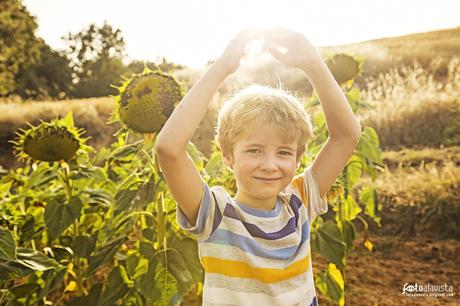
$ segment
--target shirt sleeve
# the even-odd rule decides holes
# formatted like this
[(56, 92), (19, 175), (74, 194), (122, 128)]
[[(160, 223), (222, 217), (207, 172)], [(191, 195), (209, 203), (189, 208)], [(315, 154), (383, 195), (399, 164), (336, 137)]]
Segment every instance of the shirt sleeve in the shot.
[(317, 216), (325, 213), (328, 211), (328, 207), (326, 197), (321, 198), (320, 196), (318, 184), (317, 180), (311, 166), (308, 166), (304, 171), (304, 176), (303, 174), (304, 181), (304, 185), (306, 189), (308, 201), (307, 210), (308, 216), (311, 223)]
[(191, 224), (183, 212), (177, 204), (176, 211), (176, 220), (180, 228), (188, 232), (193, 236), (199, 241), (205, 241), (215, 230), (219, 224), (222, 218), (222, 214), (221, 214), (215, 193), (211, 190), (206, 182), (202, 179), (203, 189), (203, 195), (201, 200), (198, 214), (197, 219), (195, 226), (191, 226)]

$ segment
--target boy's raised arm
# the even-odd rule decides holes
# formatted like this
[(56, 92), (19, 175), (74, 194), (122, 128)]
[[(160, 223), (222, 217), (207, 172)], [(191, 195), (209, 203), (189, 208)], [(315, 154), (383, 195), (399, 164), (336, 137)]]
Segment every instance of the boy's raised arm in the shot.
[(177, 106), (157, 136), (155, 148), (162, 172), (171, 193), (181, 209), (187, 217), (191, 225), (195, 225), (203, 192), (202, 180), (198, 171), (191, 158), (187, 155), (186, 148), (188, 143), (197, 129), (206, 112), (211, 99), (222, 82), (239, 67), (240, 60), (244, 54), (244, 48), (249, 41), (259, 36), (262, 32), (253, 30), (246, 30), (237, 35), (228, 45), (218, 60), (210, 66), (204, 74), (188, 92)]
[(325, 115), (329, 136), (325, 144), (315, 159), (312, 163), (312, 170), (318, 184), (320, 196), (324, 196), (346, 165), (349, 158), (352, 154), (359, 140), (361, 132), (361, 127), (350, 106), (345, 95), (321, 57), (303, 34), (279, 28), (272, 31), (264, 38), (272, 42), (287, 49), (286, 53), (281, 52), (275, 48), (269, 50), (276, 59), (288, 66), (299, 68), (303, 71), (317, 92), (319, 99)]

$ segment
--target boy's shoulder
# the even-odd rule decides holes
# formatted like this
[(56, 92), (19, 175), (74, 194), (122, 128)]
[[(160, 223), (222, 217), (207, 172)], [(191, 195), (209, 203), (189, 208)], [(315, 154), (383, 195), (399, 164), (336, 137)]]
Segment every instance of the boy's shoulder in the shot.
[(219, 185), (212, 185), (214, 186), (209, 186), (209, 188), (210, 192), (214, 195), (216, 199), (215, 200), (219, 203), (230, 203), (232, 202), (232, 198), (229, 193), (223, 186)]
[(280, 192), (280, 196), (284, 197), (285, 198), (289, 201), (289, 200), (292, 196), (293, 195), (297, 196), (302, 202), (305, 206), (307, 203), (307, 198), (304, 185), (304, 173), (303, 173), (296, 175), (291, 182), (284, 190)]

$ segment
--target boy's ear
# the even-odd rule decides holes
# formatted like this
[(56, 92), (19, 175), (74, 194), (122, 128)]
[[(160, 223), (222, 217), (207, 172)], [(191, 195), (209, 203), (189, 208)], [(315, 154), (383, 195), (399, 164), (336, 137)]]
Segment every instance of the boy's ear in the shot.
[(231, 154), (223, 154), (225, 153), (222, 154), (224, 165), (230, 168), (230, 169), (234, 169), (232, 168), (233, 164), (233, 156), (232, 158)]

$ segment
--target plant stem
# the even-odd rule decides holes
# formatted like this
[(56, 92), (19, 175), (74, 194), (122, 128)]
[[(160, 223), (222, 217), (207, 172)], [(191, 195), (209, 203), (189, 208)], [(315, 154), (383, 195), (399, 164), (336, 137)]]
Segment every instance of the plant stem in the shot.
[(159, 250), (166, 249), (166, 234), (165, 236), (166, 230), (165, 218), (164, 205), (164, 199), (163, 192), (160, 192), (160, 197), (157, 201), (157, 231), (158, 231), (157, 236), (159, 248)]
[[(74, 254), (73, 257), (73, 264), (75, 269), (77, 288), (80, 295), (86, 294), (84, 289), (82, 273), (80, 265), (80, 260), (78, 256)], [(61, 164), (63, 170), (63, 174), (66, 197), (67, 202), (69, 203), (72, 197), (72, 185), (69, 176), (69, 166), (64, 160)], [(79, 234), (79, 219), (75, 219), (73, 226), (73, 239), (75, 240)]]
[[(76, 279), (78, 291), (80, 295), (81, 295), (85, 294), (85, 290), (83, 284), (83, 280), (79, 257), (75, 255), (74, 254), (73, 259), (76, 275)], [(73, 239), (75, 240), (78, 235), (79, 229), (79, 224), (78, 220), (74, 220), (73, 229)]]

